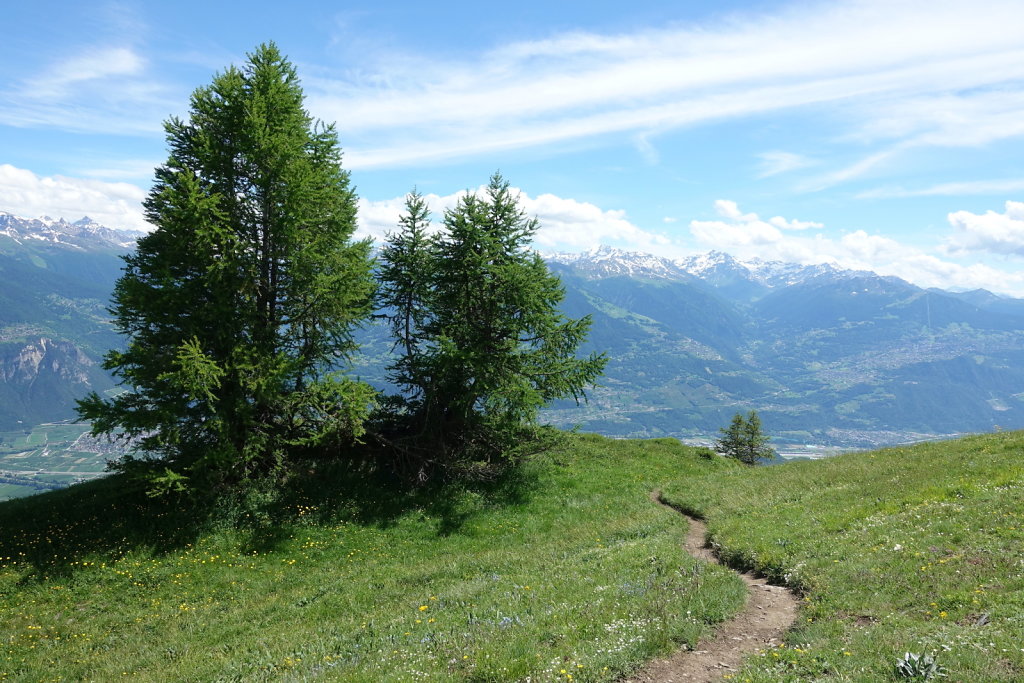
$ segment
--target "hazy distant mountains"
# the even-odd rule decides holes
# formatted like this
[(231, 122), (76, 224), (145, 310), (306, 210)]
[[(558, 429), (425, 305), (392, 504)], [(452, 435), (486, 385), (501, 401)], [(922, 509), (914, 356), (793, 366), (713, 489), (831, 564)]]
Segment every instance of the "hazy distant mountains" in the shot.
[[(546, 257), (566, 285), (566, 312), (573, 316), (589, 314), (594, 320), (589, 347), (609, 352), (607, 377), (583, 408), (561, 403), (546, 414), (555, 423), (613, 435), (698, 437), (712, 435), (738, 410), (757, 408), (773, 436), (796, 443), (828, 443), (847, 446), (897, 442), (923, 436), (1024, 427), (1024, 300), (1003, 298), (986, 291), (959, 293), (922, 289), (899, 279), (824, 265), (809, 266), (754, 260), (745, 263), (715, 252), (678, 261), (604, 247), (580, 254), (556, 254)], [(0, 430), (72, 416), (73, 397), (114, 386), (98, 364), (105, 350), (122, 343), (111, 327), (106, 308), (122, 264), (118, 255), (130, 249), (140, 234), (110, 230), (89, 220), (22, 219), (0, 212)], [(354, 371), (381, 387), (389, 345), (380, 329), (363, 331), (364, 352)]]
[(113, 387), (112, 379), (97, 365), (103, 353), (122, 342), (109, 323), (107, 308), (113, 286), (123, 265), (119, 255), (131, 249), (140, 234), (108, 229), (87, 218), (72, 223), (50, 219), (25, 219), (0, 211), (0, 431), (47, 421), (73, 417), (73, 399), (93, 389), (101, 391)]
[(696, 436), (713, 433), (737, 410), (758, 408), (771, 432), (794, 442), (831, 443), (848, 446), (895, 442), (923, 436), (1024, 426), (1024, 301), (1000, 297), (985, 291), (958, 293), (922, 289), (897, 278), (821, 265), (808, 266), (762, 261), (741, 262), (716, 252), (676, 261), (602, 247), (584, 254), (555, 254), (548, 260), (567, 286), (569, 312), (594, 316), (592, 343), (611, 355), (606, 382), (586, 409), (553, 413), (563, 423), (580, 422), (584, 428), (611, 434)]

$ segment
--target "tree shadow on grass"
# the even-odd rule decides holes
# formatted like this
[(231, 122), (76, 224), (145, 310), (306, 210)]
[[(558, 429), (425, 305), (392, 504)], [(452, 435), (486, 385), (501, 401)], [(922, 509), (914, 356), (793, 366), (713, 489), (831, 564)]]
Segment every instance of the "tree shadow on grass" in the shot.
[(343, 522), (388, 528), (412, 513), (434, 527), (439, 537), (457, 533), (477, 514), (489, 508), (526, 503), (537, 484), (537, 468), (529, 465), (510, 467), (488, 481), (431, 482), (415, 487), (373, 469), (340, 460), (308, 463), (281, 489), (248, 497), (202, 498), (176, 495), (154, 498), (147, 496), (143, 485), (121, 474), (0, 504), (0, 565), (11, 562), (29, 562), (34, 568), (25, 581), (56, 579), (71, 576), (85, 558), (113, 561), (131, 551), (160, 556), (192, 548), (206, 535), (221, 529), (234, 529), (242, 553), (273, 551), (289, 540), (300, 525), (329, 525)]

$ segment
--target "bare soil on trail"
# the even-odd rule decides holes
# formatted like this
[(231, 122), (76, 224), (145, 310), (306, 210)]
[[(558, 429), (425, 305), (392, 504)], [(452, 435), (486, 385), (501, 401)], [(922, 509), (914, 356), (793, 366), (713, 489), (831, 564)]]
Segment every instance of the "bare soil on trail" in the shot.
[[(731, 620), (719, 626), (711, 639), (701, 641), (694, 651), (684, 647), (666, 659), (655, 660), (628, 678), (622, 683), (671, 683), (684, 681), (689, 683), (719, 681), (727, 674), (738, 671), (745, 655), (780, 644), (785, 633), (796, 621), (799, 601), (793, 592), (783, 587), (769, 584), (766, 579), (758, 577), (749, 572), (739, 574), (748, 588), (748, 599), (744, 610)], [(690, 524), (684, 548), (694, 557), (711, 563), (720, 564), (718, 559), (706, 544), (706, 524), (695, 518), (684, 514)], [(652, 501), (667, 507), (660, 497), (660, 490), (651, 493)]]

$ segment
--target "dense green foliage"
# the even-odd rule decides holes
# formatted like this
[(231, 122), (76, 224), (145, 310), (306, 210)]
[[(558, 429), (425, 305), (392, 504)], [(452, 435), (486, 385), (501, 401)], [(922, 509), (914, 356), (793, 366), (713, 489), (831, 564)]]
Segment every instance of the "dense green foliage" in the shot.
[(444, 215), (442, 230), (429, 238), (426, 233), (429, 216), (421, 196), (411, 194), (398, 231), (392, 235), (381, 255), (382, 300), (395, 336), (396, 359), (391, 365), (391, 379), (402, 391), (391, 403), (398, 407), (398, 450), (413, 454), (413, 464), (417, 467), (488, 460), (508, 452), (510, 444), (521, 438), (522, 428), (534, 425), (540, 408), (559, 398), (584, 399), (586, 389), (601, 374), (607, 358), (597, 351), (581, 359), (576, 354), (590, 326), (590, 318), (570, 319), (559, 311), (565, 289), (530, 245), (539, 223), (526, 216), (508, 182), (495, 173), (482, 196), (469, 193)]
[(136, 438), (146, 460), (127, 459), (122, 468), (158, 457), (165, 487), (177, 487), (187, 480), (203, 485), (276, 472), (294, 453), (343, 444), (358, 435), (372, 396), (370, 388), (334, 372), (353, 350), (352, 328), (368, 315), (373, 288), (367, 242), (352, 243), (357, 203), (342, 167), (334, 128), (313, 122), (303, 107), (303, 95), (294, 69), (271, 44), (259, 47), (242, 70), (230, 68), (193, 94), (188, 121), (172, 118), (165, 126), (170, 153), (145, 204), (147, 218), (157, 229), (141, 239), (114, 291), (115, 326), (128, 338), (128, 349), (109, 353), (105, 364), (130, 390), (108, 401), (95, 394), (80, 402), (80, 415), (93, 423), (93, 433), (116, 433)]
[(681, 548), (686, 521), (648, 499), (651, 490), (731, 465), (722, 459), (706, 460), (673, 440), (627, 442), (572, 435), (562, 447), (487, 486), (426, 486), (403, 492), (352, 472), (339, 464), (323, 463), (305, 479), (294, 479), (285, 499), (235, 520), (175, 497), (149, 498), (121, 475), (0, 505), (0, 680), (195, 680), (503, 681), (510, 680), (612, 681), (683, 641), (692, 645), (714, 625), (742, 607), (743, 583), (727, 569), (695, 563)]
[(804, 596), (804, 608), (797, 626), (786, 638), (787, 646), (754, 658), (732, 680), (765, 683), (792, 680), (839, 681), (892, 681), (896, 663), (908, 653), (933, 656), (953, 681), (1024, 681), (1024, 621), (1024, 568), (1020, 562), (1024, 539), (1024, 432), (993, 434), (762, 468), (737, 468), (694, 480), (681, 480), (664, 492), (668, 500), (705, 516), (715, 545), (730, 564), (754, 569), (798, 589)]
[(774, 453), (768, 444), (769, 438), (762, 430), (761, 421), (756, 411), (750, 411), (746, 417), (737, 411), (729, 425), (720, 429), (721, 437), (715, 441), (715, 450), (721, 454), (735, 459), (748, 465), (755, 465), (765, 460), (773, 459)]

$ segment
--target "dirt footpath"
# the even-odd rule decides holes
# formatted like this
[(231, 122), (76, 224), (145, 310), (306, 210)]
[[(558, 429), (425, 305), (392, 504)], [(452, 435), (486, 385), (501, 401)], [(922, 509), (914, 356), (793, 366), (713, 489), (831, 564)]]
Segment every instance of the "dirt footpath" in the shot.
[[(720, 625), (712, 639), (700, 642), (694, 651), (684, 647), (668, 658), (653, 661), (623, 682), (630, 683), (708, 682), (721, 680), (724, 675), (738, 670), (745, 656), (757, 651), (780, 644), (784, 634), (797, 619), (798, 600), (794, 594), (784, 587), (769, 585), (766, 579), (756, 577), (750, 573), (741, 573), (741, 577), (747, 586), (749, 596), (744, 610), (733, 619)], [(718, 559), (706, 545), (706, 527), (704, 522), (684, 514), (690, 524), (685, 544), (686, 550), (696, 558), (719, 565)], [(653, 501), (664, 506), (658, 490), (650, 494)]]

